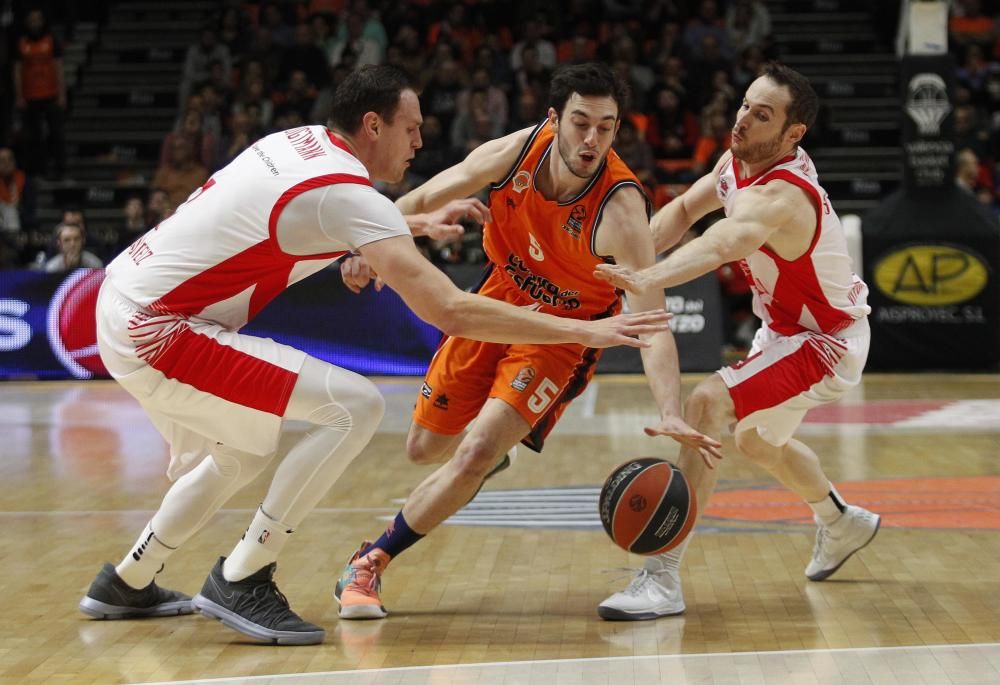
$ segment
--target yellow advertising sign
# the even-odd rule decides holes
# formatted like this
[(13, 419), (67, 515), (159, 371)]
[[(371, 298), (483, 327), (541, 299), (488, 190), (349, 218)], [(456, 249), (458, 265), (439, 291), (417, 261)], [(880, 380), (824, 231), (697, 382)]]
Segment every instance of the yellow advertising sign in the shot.
[(909, 245), (888, 254), (876, 263), (874, 271), (874, 281), (879, 290), (892, 299), (911, 305), (936, 306), (956, 304), (972, 299), (982, 291), (989, 279), (989, 268), (982, 258), (970, 251), (954, 245), (938, 244)]

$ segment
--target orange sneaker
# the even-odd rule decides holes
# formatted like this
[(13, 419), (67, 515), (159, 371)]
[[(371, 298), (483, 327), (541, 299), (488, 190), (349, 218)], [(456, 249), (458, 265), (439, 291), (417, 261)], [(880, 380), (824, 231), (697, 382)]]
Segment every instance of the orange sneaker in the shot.
[(365, 541), (346, 566), (336, 585), (334, 595), (340, 605), (339, 616), (344, 619), (383, 619), (387, 614), (379, 596), (381, 581), (380, 576), (392, 558), (380, 548), (371, 548), (371, 541)]

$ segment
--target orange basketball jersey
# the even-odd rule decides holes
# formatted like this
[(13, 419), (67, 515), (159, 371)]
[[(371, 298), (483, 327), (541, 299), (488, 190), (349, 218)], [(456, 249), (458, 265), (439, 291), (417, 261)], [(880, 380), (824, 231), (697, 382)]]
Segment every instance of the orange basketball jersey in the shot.
[(506, 178), (491, 188), (489, 204), (493, 219), (484, 226), (484, 247), (493, 269), (478, 292), (522, 306), (535, 306), (539, 311), (572, 318), (589, 319), (613, 314), (620, 310), (619, 293), (610, 285), (593, 277), (594, 266), (611, 258), (596, 254), (595, 239), (604, 208), (613, 194), (623, 187), (634, 186), (643, 193), (641, 183), (612, 149), (593, 178), (577, 196), (566, 202), (547, 200), (535, 187), (536, 176), (549, 154), (557, 154), (555, 135), (548, 123), (543, 121), (532, 133)]

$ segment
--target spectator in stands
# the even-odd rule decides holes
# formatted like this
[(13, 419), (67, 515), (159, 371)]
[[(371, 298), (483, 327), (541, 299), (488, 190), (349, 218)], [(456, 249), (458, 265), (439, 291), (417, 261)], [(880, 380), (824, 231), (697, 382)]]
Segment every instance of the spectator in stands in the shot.
[(954, 0), (948, 26), (950, 41), (958, 47), (962, 47), (973, 43), (978, 44), (985, 49), (991, 49), (995, 35), (995, 19), (983, 11), (981, 0)]
[(682, 159), (691, 157), (698, 140), (700, 130), (696, 116), (687, 108), (677, 90), (668, 86), (663, 86), (656, 93), (652, 108), (649, 111), (649, 124), (647, 130), (647, 139), (652, 147), (656, 157), (663, 159)]
[(365, 26), (365, 17), (359, 13), (353, 12), (347, 15), (342, 23), (346, 28), (336, 39), (330, 57), (330, 62), (334, 64), (340, 63), (348, 59), (352, 59), (354, 64), (358, 66), (382, 63), (383, 51), (374, 38), (364, 36)]
[(751, 46), (764, 46), (771, 32), (771, 21), (769, 12), (763, 2), (759, 0), (734, 0), (726, 10), (724, 25), (731, 45), (734, 51), (739, 54)]
[(507, 98), (503, 90), (491, 82), (489, 72), (485, 67), (477, 66), (472, 69), (469, 85), (459, 94), (458, 103), (458, 111), (460, 115), (469, 110), (471, 94), (476, 91), (481, 91), (485, 93), (487, 111), (497, 127), (498, 133), (489, 139), (501, 136), (506, 130), (509, 119), (509, 110)]
[(315, 44), (315, 38), (311, 25), (302, 23), (295, 27), (295, 40), (294, 45), (283, 52), (279, 81), (288, 81), (294, 71), (302, 71), (310, 83), (319, 88), (326, 84), (328, 77), (328, 67), (329, 61), (326, 53)]
[(449, 59), (442, 62), (421, 94), (421, 107), (424, 114), (431, 114), (438, 118), (444, 131), (450, 131), (458, 111), (458, 100), (463, 89), (463, 85), (460, 79), (460, 67), (457, 61)]
[[(244, 55), (244, 72), (242, 76), (245, 82), (258, 76), (263, 82), (266, 91), (277, 78), (278, 69), (281, 63), (282, 51), (281, 47), (275, 44), (268, 28), (261, 26), (256, 32), (249, 51)], [(251, 68), (251, 64), (257, 65)]]
[[(367, 0), (351, 0), (349, 7), (350, 14), (361, 18), (362, 24), (361, 37), (367, 41), (373, 42), (377, 47), (380, 62), (389, 43), (385, 28), (377, 12), (369, 7)], [(350, 31), (347, 22), (341, 22), (337, 31), (337, 37), (341, 39)]]
[(65, 154), (63, 121), (66, 104), (66, 91), (63, 76), (61, 44), (51, 33), (42, 10), (34, 9), (27, 13), (24, 33), (17, 42), (14, 68), (15, 104), (21, 114), (26, 133), (26, 147), (32, 154), (24, 160), (26, 168), (33, 173), (41, 173), (56, 179), (62, 179), (65, 168)]
[(263, 80), (259, 78), (255, 78), (246, 83), (241, 91), (237, 96), (233, 106), (233, 111), (242, 111), (249, 116), (253, 128), (262, 132), (270, 132), (274, 113), (273, 101), (265, 95), (265, 88)]
[(1000, 65), (986, 60), (983, 48), (978, 44), (973, 43), (966, 46), (963, 62), (956, 71), (956, 77), (961, 84), (969, 90), (973, 102), (979, 105), (987, 104), (987, 82), (990, 75), (1000, 73)]
[(235, 59), (238, 55), (242, 55), (249, 48), (250, 32), (252, 21), (247, 12), (240, 7), (230, 5), (223, 12), (219, 20), (218, 38), (220, 43), (228, 48), (231, 57)]
[(703, 106), (710, 100), (713, 93), (713, 80), (718, 71), (728, 73), (732, 64), (730, 59), (724, 56), (714, 35), (706, 34), (702, 40), (701, 50), (698, 57), (690, 61), (688, 67), (688, 91), (692, 102)]
[(13, 148), (2, 146), (0, 150), (0, 231), (15, 243), (18, 249), (23, 245), (26, 233), (35, 227), (36, 195), (34, 183), (30, 176), (18, 168)]
[(282, 9), (277, 2), (269, 2), (261, 6), (259, 22), (261, 29), (270, 35), (270, 40), (278, 50), (283, 50), (292, 46), (295, 39), (295, 31)]
[(151, 228), (156, 226), (166, 219), (173, 213), (174, 207), (170, 201), (169, 195), (166, 190), (154, 186), (150, 193), (147, 206), (146, 224)]
[(759, 76), (766, 61), (765, 53), (762, 47), (754, 45), (743, 50), (738, 61), (734, 64), (732, 72), (733, 85), (737, 92), (744, 92), (751, 82)]
[(86, 238), (85, 230), (77, 224), (61, 223), (56, 228), (54, 232), (59, 253), (44, 263), (44, 272), (53, 273), (69, 271), (79, 268), (103, 268), (103, 262), (95, 255), (84, 249)]
[(220, 142), (215, 171), (227, 165), (261, 136), (257, 135), (261, 132), (253, 130), (251, 119), (245, 111), (234, 109), (230, 115), (228, 129)]
[(544, 12), (537, 12), (525, 22), (523, 29), (523, 39), (514, 44), (510, 53), (509, 60), (512, 70), (519, 71), (524, 66), (524, 50), (529, 47), (535, 49), (537, 60), (546, 71), (551, 71), (557, 65), (557, 53), (554, 44), (545, 38), (549, 29), (547, 17)]
[(494, 116), (489, 107), (488, 95), (486, 90), (473, 90), (469, 94), (467, 107), (459, 111), (453, 123), (450, 136), (452, 148), (467, 154), (470, 150), (470, 141), (476, 141), (475, 148), (483, 142), (502, 136), (505, 122)]
[(699, 178), (713, 168), (715, 163), (723, 153), (729, 149), (731, 144), (731, 134), (730, 117), (721, 112), (712, 114), (707, 121), (707, 130), (703, 132), (697, 143), (692, 160), (692, 175)]
[(336, 62), (332, 58), (333, 54), (333, 50), (337, 42), (333, 33), (333, 27), (336, 21), (336, 16), (323, 13), (315, 13), (310, 20), (310, 26), (312, 30), (314, 44), (323, 54), (327, 65), (331, 65)]
[(513, 73), (504, 55), (499, 53), (488, 45), (483, 44), (476, 52), (473, 68), (483, 68), (487, 70), (491, 84), (509, 95), (513, 86)]
[(634, 123), (627, 117), (622, 119), (614, 144), (615, 151), (643, 184), (650, 188), (654, 183), (654, 171), (655, 165), (651, 147), (639, 134)]
[(963, 148), (957, 153), (956, 162), (956, 185), (962, 190), (975, 197), (983, 204), (992, 207), (995, 199), (994, 195), (995, 191), (992, 176), (988, 168), (982, 164), (975, 151), (969, 148)]
[(160, 165), (165, 164), (171, 153), (174, 141), (178, 138), (185, 138), (191, 142), (195, 160), (206, 168), (211, 169), (215, 168), (215, 163), (219, 142), (215, 136), (203, 129), (203, 115), (196, 111), (189, 110), (182, 117), (180, 126), (167, 134), (162, 143), (159, 160)]
[(705, 59), (704, 51), (707, 37), (712, 38), (720, 56), (724, 59), (732, 58), (732, 50), (724, 24), (718, 13), (718, 6), (715, 0), (701, 0), (697, 14), (687, 22), (683, 30), (682, 37), (687, 53), (694, 59)]
[(422, 48), (418, 31), (413, 25), (403, 24), (398, 29), (393, 43), (399, 50), (399, 66), (405, 70), (414, 83), (420, 83), (421, 75), (427, 67), (427, 56)]
[(116, 232), (116, 242), (111, 254), (104, 261), (109, 261), (126, 249), (138, 238), (151, 228), (142, 198), (138, 196), (131, 196), (126, 201), (122, 210), (122, 219)]
[(980, 121), (976, 109), (970, 104), (963, 104), (955, 107), (953, 115), (954, 119), (954, 131), (955, 149), (960, 150), (967, 147), (976, 154), (977, 158), (984, 158), (988, 155), (989, 134)]
[(441, 41), (446, 41), (452, 44), (457, 50), (459, 59), (466, 66), (471, 65), (474, 59), (475, 51), (483, 41), (483, 34), (479, 27), (470, 21), (466, 6), (461, 3), (453, 3), (442, 20), (434, 23), (429, 27), (427, 39), (429, 45), (433, 45)]
[(543, 101), (532, 87), (520, 92), (517, 96), (514, 109), (508, 127), (508, 133), (539, 124), (545, 114)]
[(457, 162), (459, 157), (450, 145), (446, 134), (439, 119), (433, 114), (425, 113), (421, 133), (423, 146), (411, 162), (410, 172), (422, 182), (430, 178), (437, 173)]
[(286, 123), (291, 120), (308, 123), (317, 97), (317, 91), (315, 87), (308, 79), (306, 74), (301, 70), (293, 70), (290, 75), (285, 89), (274, 95), (276, 127), (280, 130), (289, 127), (280, 123), (283, 119)]
[(519, 94), (527, 90), (534, 92), (543, 100), (547, 100), (548, 87), (551, 80), (551, 70), (544, 66), (539, 57), (537, 49), (533, 46), (526, 46), (522, 52), (522, 64), (515, 74), (515, 92)]
[(189, 46), (185, 59), (180, 87), (180, 102), (186, 102), (188, 95), (194, 91), (195, 87), (209, 79), (210, 75), (210, 67), (213, 62), (219, 62), (226, 74), (232, 74), (232, 62), (230, 53), (227, 46), (219, 42), (216, 30), (213, 26), (206, 26), (201, 30), (198, 42)]
[(192, 143), (189, 139), (183, 136), (177, 136), (172, 141), (165, 162), (160, 165), (156, 172), (152, 182), (153, 187), (161, 188), (167, 192), (171, 205), (175, 207), (181, 204), (188, 196), (193, 191), (205, 183), (208, 177), (208, 172), (205, 166), (195, 159)]

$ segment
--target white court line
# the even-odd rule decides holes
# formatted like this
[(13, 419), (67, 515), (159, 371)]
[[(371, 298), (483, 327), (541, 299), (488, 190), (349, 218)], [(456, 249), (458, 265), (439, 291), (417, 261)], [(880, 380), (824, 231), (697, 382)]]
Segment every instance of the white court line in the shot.
[[(74, 510), (52, 511), (0, 511), (0, 518), (51, 517), (67, 516), (124, 515), (149, 515), (155, 513), (157, 509), (123, 509), (121, 510)], [(330, 508), (319, 507), (311, 510), (311, 513), (330, 513), (334, 514), (357, 513), (368, 513), (383, 514), (387, 512), (396, 512), (398, 508), (386, 507)], [(257, 512), (257, 508), (247, 508), (245, 509), (221, 509), (216, 513), (231, 514), (241, 514)]]
[[(486, 679), (485, 670), (505, 669), (530, 675), (535, 683), (541, 669), (553, 671), (546, 681), (549, 685), (578, 685), (588, 668), (606, 674), (600, 667), (631, 664), (640, 665), (661, 662), (678, 669), (668, 681), (672, 684), (688, 682), (683, 664), (691, 662), (715, 662), (708, 668), (702, 666), (690, 669), (710, 674), (713, 679), (705, 680), (703, 675), (697, 677), (697, 682), (708, 683), (723, 681), (732, 682), (726, 676), (747, 676), (747, 659), (768, 661), (784, 657), (826, 656), (843, 661), (843, 657), (904, 656), (933, 657), (935, 652), (945, 652), (944, 656), (956, 656), (954, 652), (982, 651), (983, 663), (974, 665), (984, 667), (974, 675), (990, 679), (970, 681), (959, 675), (960, 682), (997, 682), (1000, 678), (1000, 643), (978, 643), (974, 644), (787, 650), (730, 652), (562, 659), (439, 665), (245, 676), (176, 681), (157, 681), (140, 685), (240, 685), (265, 681), (293, 680), (304, 685), (333, 685), (367, 683), (425, 683), (438, 682), (432, 674), (443, 671), (441, 683), (479, 683)], [(619, 684), (648, 682), (649, 671), (635, 670), (636, 680), (614, 679)], [(854, 685), (858, 680), (842, 680), (846, 673), (835, 667), (832, 674), (841, 678), (821, 682), (849, 682)], [(788, 679), (780, 683), (803, 682), (801, 670), (788, 673)], [(405, 679), (406, 674), (431, 674), (423, 678)], [(387, 677), (379, 680), (358, 680), (366, 675)], [(459, 680), (463, 671), (467, 671), (468, 680)], [(519, 682), (505, 678), (494, 682)], [(625, 675), (629, 669), (623, 669), (618, 675)], [(575, 665), (577, 669), (560, 668)], [(936, 682), (956, 682), (949, 679)], [(768, 679), (769, 685), (778, 681)], [(767, 670), (772, 678), (775, 672)]]

